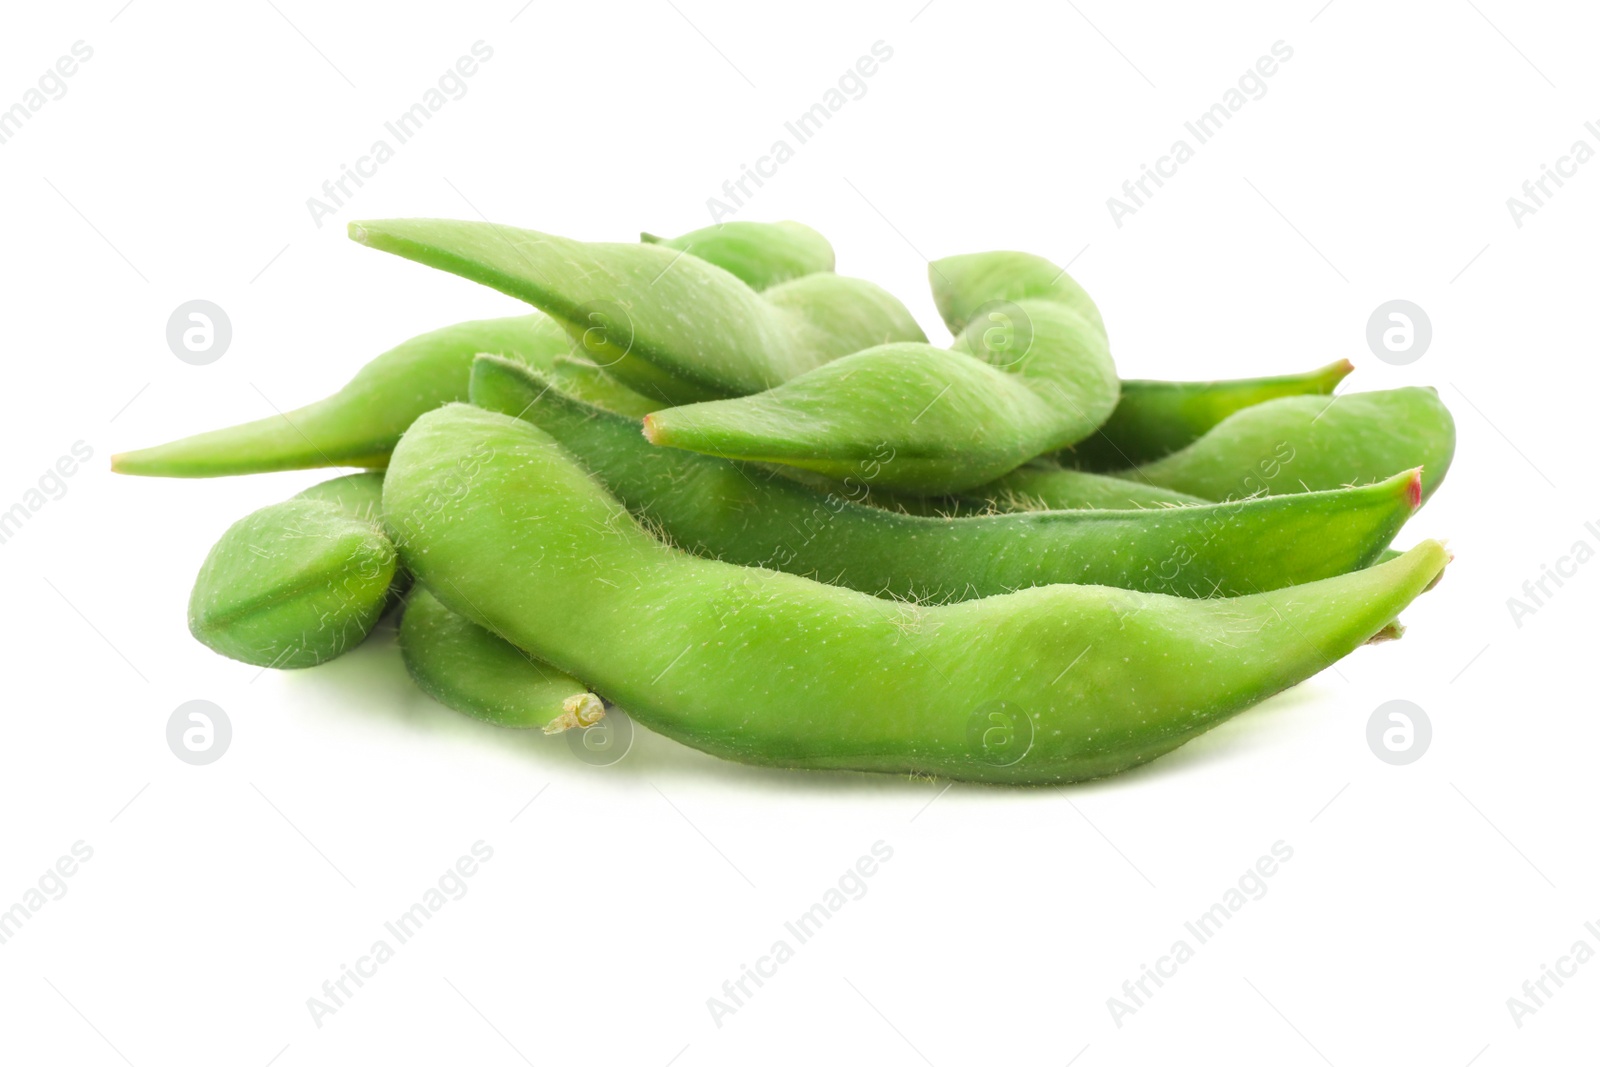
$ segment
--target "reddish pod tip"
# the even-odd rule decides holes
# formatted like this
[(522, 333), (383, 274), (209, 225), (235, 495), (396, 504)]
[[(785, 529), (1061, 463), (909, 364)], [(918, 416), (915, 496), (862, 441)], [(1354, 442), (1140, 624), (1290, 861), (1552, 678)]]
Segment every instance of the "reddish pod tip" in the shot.
[(1422, 502), (1423, 487), (1422, 482), (1422, 468), (1418, 467), (1413, 470), (1407, 486), (1410, 505), (1413, 510), (1419, 508)]
[(642, 427), (642, 431), (645, 438), (652, 444), (659, 444), (658, 433), (658, 429), (653, 419), (653, 415), (647, 415), (643, 417)]

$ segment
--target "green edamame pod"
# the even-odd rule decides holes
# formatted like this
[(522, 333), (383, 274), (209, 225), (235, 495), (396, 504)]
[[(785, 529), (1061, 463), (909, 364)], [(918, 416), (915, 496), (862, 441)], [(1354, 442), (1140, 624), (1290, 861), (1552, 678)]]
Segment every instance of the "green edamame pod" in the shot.
[(758, 392), (847, 353), (891, 341), (925, 341), (925, 336), (900, 301), (872, 283), (828, 273), (805, 275), (761, 293), (701, 259), (652, 244), (588, 243), (481, 222), (412, 219), (351, 223), (350, 234), (357, 241), (484, 284), (533, 304), (563, 324), (593, 361), (633, 390), (674, 404)]
[[(993, 253), (956, 257), (955, 278), (989, 288), (965, 294), (980, 316), (968, 323), (949, 350), (913, 344), (886, 345), (842, 357), (757, 395), (682, 406), (650, 414), (644, 429), (651, 442), (731, 458), (793, 465), (835, 478), (863, 477), (863, 464), (871, 463), (873, 486), (911, 493), (955, 493), (991, 481), (1036, 456), (1067, 446), (1092, 433), (1115, 409), (1119, 388), (1100, 320), (1080, 288), (1058, 268), (1052, 295), (1004, 299), (1014, 289), (999, 272), (980, 268), (994, 259), (1011, 265), (1016, 253)], [(946, 260), (930, 265), (930, 274), (942, 279)], [(953, 291), (961, 283), (940, 281)]]
[(631, 417), (636, 420), (659, 408), (659, 403), (637, 393), (608, 375), (597, 365), (587, 360), (574, 357), (559, 357), (549, 371), (550, 381), (563, 392), (607, 411)]
[(987, 485), (967, 491), (966, 499), (977, 501), (991, 509), (1008, 512), (1019, 511), (1090, 509), (1135, 509), (1183, 506), (1212, 503), (1199, 497), (1125, 478), (1062, 467), (1049, 461), (1041, 460), (1026, 465)]
[(860, 482), (831, 494), (803, 485), (773, 471), (692, 453), (649, 447), (629, 420), (597, 410), (548, 387), (533, 370), (487, 355), (474, 363), (471, 398), (476, 405), (531, 421), (563, 446), (635, 515), (683, 548), (734, 563), (773, 568), (877, 595), (937, 602), (965, 600), (1051, 583), (1099, 584), (1196, 597), (1244, 594), (1314, 580), (1366, 566), (1390, 542), (1413, 510), (1417, 485), (1414, 473), (1361, 489), (1153, 511), (1060, 511), (949, 518), (899, 514), (859, 503)]
[(640, 240), (693, 255), (725, 270), (758, 291), (810, 274), (834, 271), (835, 252), (826, 238), (810, 227), (789, 220), (772, 223), (731, 220), (669, 239), (642, 233)]
[(111, 457), (114, 472), (173, 477), (204, 477), (335, 466), (383, 468), (396, 440), (419, 414), (453, 400), (464, 400), (470, 363), (474, 355), (487, 351), (547, 367), (551, 359), (570, 350), (570, 339), (544, 315), (525, 316), (461, 323), (415, 337), (374, 358), (345, 386), (328, 398), (280, 415)]
[(310, 487), (297, 494), (295, 498), (324, 501), (334, 504), (351, 517), (381, 525), (383, 476), (381, 472), (365, 471), (333, 478)]
[(1104, 426), (1057, 457), (1064, 463), (1084, 470), (1105, 471), (1124, 469), (1158, 459), (1192, 443), (1230, 415), (1245, 408), (1280, 397), (1303, 395), (1329, 395), (1355, 367), (1346, 359), (1306, 373), (1268, 377), (1210, 381), (1123, 380), (1118, 405)]
[(313, 666), (340, 655), (366, 637), (386, 607), (397, 565), (395, 550), (382, 530), (370, 520), (353, 517), (334, 501), (296, 497), (255, 511), (229, 528), (208, 555), (198, 575), (189, 601), (189, 623), (192, 635), (212, 649), (237, 660), (264, 667), (293, 668)]
[(396, 449), (385, 486), (385, 516), (407, 565), (451, 608), (591, 684), (648, 727), (718, 756), (764, 765), (914, 773), (1017, 784), (1071, 781), (1114, 773), (1167, 752), (1268, 695), (1293, 685), (1383, 631), (1448, 562), (1443, 546), (1427, 541), (1394, 562), (1330, 579), (1235, 599), (1188, 600), (1096, 587), (1055, 584), (938, 608), (899, 603), (773, 571), (738, 566), (682, 553), (655, 540), (548, 435), (525, 421), (454, 403), (419, 418)]
[(533, 658), (497, 636), (446, 608), (428, 589), (419, 587), (409, 596), (397, 638), (407, 670), (420, 689), (447, 707), (498, 726), (514, 728), (543, 728), (545, 733), (554, 733), (570, 727), (591, 725), (604, 716), (604, 705), (582, 683)]
[(1412, 387), (1383, 391), (1345, 394), (1338, 397), (1296, 396), (1272, 400), (1237, 411), (1189, 446), (1154, 462), (1111, 474), (1217, 501), (1257, 494), (1297, 493), (1372, 482), (1415, 467), (1423, 469), (1422, 495), (1425, 501), (1444, 479), (1454, 453), (1455, 429), (1451, 415), (1432, 388)]
[(1043, 257), (1021, 252), (999, 251), (950, 256), (930, 263), (929, 279), (936, 306), (947, 327), (954, 335), (961, 336), (990, 304), (1036, 299), (1062, 305), (1075, 311), (1104, 336), (1105, 327), (1097, 307), (1084, 289), (1061, 268)]

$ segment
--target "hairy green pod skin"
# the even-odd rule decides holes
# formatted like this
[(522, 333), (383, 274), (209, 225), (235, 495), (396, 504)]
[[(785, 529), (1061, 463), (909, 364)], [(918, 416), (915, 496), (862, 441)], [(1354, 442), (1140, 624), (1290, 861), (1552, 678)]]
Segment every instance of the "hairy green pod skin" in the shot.
[(1384, 391), (1346, 394), (1338, 397), (1296, 396), (1267, 401), (1236, 412), (1186, 448), (1148, 464), (1112, 475), (1217, 501), (1258, 494), (1298, 493), (1373, 482), (1419, 466), (1423, 469), (1422, 494), (1424, 501), (1441, 485), (1453, 457), (1456, 436), (1453, 419), (1432, 388), (1412, 387)]
[(943, 320), (952, 333), (959, 336), (968, 330), (977, 314), (987, 304), (997, 301), (1017, 302), (1027, 299), (1035, 299), (1068, 307), (1080, 315), (1104, 337), (1106, 330), (1098, 309), (1085, 290), (1060, 267), (1046, 259), (1029, 253), (1001, 251), (950, 256), (930, 263), (929, 279), (936, 306)]
[(428, 589), (418, 587), (409, 597), (397, 638), (407, 670), (420, 689), (447, 707), (498, 726), (521, 729), (540, 727), (551, 733), (571, 725), (589, 725), (603, 715), (603, 705), (582, 683), (535, 659), (497, 636), (448, 609)]
[(633, 390), (671, 404), (759, 392), (847, 353), (893, 341), (925, 341), (925, 336), (900, 301), (872, 283), (828, 273), (806, 275), (759, 293), (727, 272), (696, 257), (651, 244), (588, 243), (488, 223), (411, 219), (351, 223), (350, 236), (359, 242), (484, 284), (534, 305), (561, 323), (595, 363)]
[(1245, 408), (1280, 397), (1304, 395), (1329, 395), (1354, 368), (1348, 360), (1341, 360), (1313, 371), (1297, 374), (1255, 378), (1209, 381), (1123, 380), (1118, 405), (1104, 426), (1057, 457), (1062, 463), (1086, 470), (1102, 472), (1124, 469), (1161, 458), (1194, 442), (1230, 415)]
[(1064, 467), (1042, 460), (1024, 466), (987, 485), (968, 491), (964, 499), (989, 509), (1006, 512), (1048, 510), (1104, 509), (1116, 510), (1178, 507), (1214, 503), (1198, 497), (1128, 479)]
[(450, 405), (421, 417), (397, 447), (385, 486), (385, 515), (407, 564), (450, 608), (592, 685), (648, 727), (709, 753), (754, 764), (923, 774), (986, 782), (1041, 784), (1101, 777), (1156, 758), (1252, 704), (1306, 678), (1384, 630), (1443, 568), (1448, 556), (1437, 542), (1425, 542), (1394, 562), (1331, 579), (1235, 599), (1188, 600), (1092, 586), (1055, 585), (935, 608), (899, 603), (773, 571), (736, 566), (683, 553), (654, 540), (552, 438), (525, 422), (465, 405)]
[(563, 357), (556, 360), (549, 372), (550, 382), (565, 393), (601, 409), (637, 420), (659, 408), (659, 403), (633, 391), (611, 377), (602, 369), (588, 360), (572, 357)]
[(725, 270), (758, 291), (814, 273), (833, 272), (836, 254), (827, 239), (810, 227), (789, 220), (772, 223), (731, 220), (669, 239), (643, 233), (640, 240), (693, 255)]
[[(333, 478), (312, 486), (296, 494), (295, 499), (318, 500), (334, 504), (350, 517), (373, 524), (378, 529), (382, 530), (382, 497), (383, 473), (378, 471), (365, 471)], [(389, 603), (398, 604), (411, 586), (411, 576), (402, 568), (396, 568), (389, 592)]]
[(768, 567), (877, 595), (937, 602), (964, 600), (1054, 583), (1099, 584), (1193, 597), (1259, 592), (1339, 574), (1371, 564), (1415, 508), (1415, 472), (1363, 489), (1152, 511), (1058, 511), (947, 518), (900, 514), (860, 503), (862, 483), (825, 493), (769, 470), (672, 449), (654, 449), (640, 438), (633, 423), (560, 394), (526, 367), (485, 355), (473, 365), (472, 403), (533, 422), (562, 445), (635, 515), (683, 548), (732, 563)]
[(314, 666), (341, 654), (365, 639), (387, 605), (397, 564), (396, 552), (382, 530), (371, 521), (353, 517), (339, 504), (326, 499), (295, 498), (260, 509), (231, 526), (209, 553), (199, 573), (189, 603), (189, 626), (196, 639), (226, 656), (262, 667), (295, 668)]
[(287, 413), (111, 457), (114, 472), (171, 477), (206, 477), (337, 466), (382, 468), (399, 436), (419, 414), (445, 403), (464, 399), (471, 360), (481, 352), (495, 353), (541, 366), (570, 349), (570, 339), (543, 315), (464, 322), (415, 337), (371, 360), (349, 383), (330, 397)]
[(321, 500), (334, 504), (351, 517), (381, 526), (383, 473), (367, 471), (337, 477), (314, 485), (295, 495), (297, 499)]
[[(1080, 288), (1058, 269), (1051, 295), (1004, 298), (1017, 288), (981, 265), (996, 261), (1013, 266), (1015, 253), (989, 253), (959, 257), (953, 273), (965, 282), (989, 287), (964, 294), (978, 317), (967, 323), (950, 350), (915, 344), (886, 345), (848, 355), (756, 395), (671, 408), (646, 417), (645, 434), (654, 443), (736, 459), (787, 464), (839, 479), (858, 474), (863, 460), (876, 460), (873, 486), (916, 494), (956, 493), (989, 482), (1037, 456), (1071, 445), (1094, 432), (1116, 407), (1119, 386), (1098, 314)], [(946, 260), (929, 265), (935, 280), (942, 278)]]

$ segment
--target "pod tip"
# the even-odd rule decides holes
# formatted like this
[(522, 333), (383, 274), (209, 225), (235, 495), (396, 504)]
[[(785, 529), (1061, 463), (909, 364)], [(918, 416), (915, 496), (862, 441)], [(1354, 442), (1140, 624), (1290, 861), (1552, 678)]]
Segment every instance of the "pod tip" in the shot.
[(367, 244), (368, 235), (364, 223), (354, 221), (347, 224), (347, 232), (349, 237), (359, 243)]
[(1418, 467), (1409, 472), (1411, 476), (1407, 484), (1407, 490), (1411, 508), (1415, 510), (1421, 506), (1423, 494), (1422, 472), (1424, 468)]
[(543, 727), (543, 733), (549, 735), (563, 732), (568, 729), (589, 727), (606, 716), (604, 703), (592, 693), (585, 692), (568, 698), (563, 703), (563, 712)]
[(642, 421), (642, 433), (651, 444), (662, 444), (662, 436), (660, 428), (655, 421), (655, 415), (645, 415)]

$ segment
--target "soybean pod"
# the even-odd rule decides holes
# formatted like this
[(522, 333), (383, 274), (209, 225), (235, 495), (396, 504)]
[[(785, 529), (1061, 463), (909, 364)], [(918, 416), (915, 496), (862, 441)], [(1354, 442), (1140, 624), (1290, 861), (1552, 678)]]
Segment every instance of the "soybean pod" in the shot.
[(895, 602), (781, 573), (696, 557), (655, 540), (552, 437), (524, 421), (455, 403), (419, 418), (396, 449), (385, 486), (384, 514), (407, 565), (447, 606), (541, 659), (583, 678), (649, 728), (716, 755), (754, 764), (923, 774), (987, 782), (1042, 784), (1101, 777), (1153, 759), (1259, 701), (1311, 675), (1385, 630), (1448, 562), (1442, 545), (1427, 541), (1393, 562), (1304, 585), (1233, 599), (1187, 600), (1095, 586), (1052, 585), (935, 608)]
[(631, 422), (564, 395), (528, 367), (485, 355), (474, 364), (470, 398), (476, 405), (531, 421), (557, 440), (631, 511), (682, 547), (733, 563), (774, 568), (878, 595), (938, 602), (965, 600), (1050, 583), (1100, 584), (1193, 597), (1245, 594), (1335, 575), (1371, 564), (1413, 511), (1419, 489), (1415, 471), (1369, 487), (1280, 498), (1145, 511), (1057, 511), (951, 518), (902, 514), (862, 504), (864, 481), (822, 491), (763, 468), (676, 450), (651, 448)]

